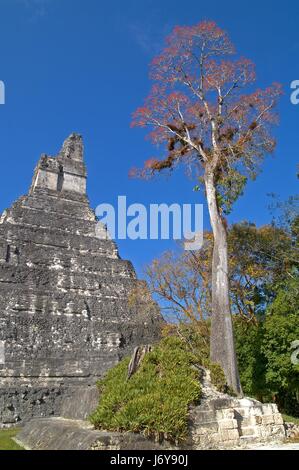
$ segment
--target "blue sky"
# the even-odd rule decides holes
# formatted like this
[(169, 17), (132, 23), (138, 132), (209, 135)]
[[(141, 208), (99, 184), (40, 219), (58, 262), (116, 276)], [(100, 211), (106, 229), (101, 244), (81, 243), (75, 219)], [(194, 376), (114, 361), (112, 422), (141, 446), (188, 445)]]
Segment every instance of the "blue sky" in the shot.
[[(258, 86), (266, 86), (274, 81), (282, 83), (285, 93), (280, 105), (280, 126), (275, 130), (278, 144), (274, 157), (266, 158), (262, 173), (255, 182), (249, 184), (230, 217), (231, 222), (248, 219), (260, 225), (270, 221), (268, 193), (277, 193), (284, 199), (297, 192), (296, 166), (298, 162), (299, 134), (299, 105), (295, 106), (290, 103), (290, 83), (299, 78), (299, 6), (297, 0), (281, 2), (253, 0), (249, 2), (216, 0), (212, 2), (193, 0), (176, 1), (170, 0), (0, 0), (0, 33), (1, 55), (0, 79), (6, 84), (6, 104), (0, 106), (0, 149), (1, 161), (0, 184), (0, 212), (21, 195), (26, 193), (30, 184), (34, 167), (41, 153), (56, 154), (65, 138), (73, 131), (81, 133), (84, 138), (89, 176), (88, 192), (93, 208), (102, 202), (115, 203), (117, 195), (127, 195), (128, 203), (203, 202), (201, 195), (192, 191), (194, 184), (179, 172), (168, 178), (147, 182), (129, 179), (127, 171), (155, 153), (149, 142), (145, 141), (143, 130), (130, 128), (131, 113), (141, 104), (149, 89), (148, 64), (161, 47), (165, 36), (177, 24), (192, 24), (204, 19), (212, 19), (228, 31), (240, 54), (249, 57), (257, 64)], [(175, 245), (170, 241), (119, 241), (120, 255), (132, 260), (139, 273), (144, 264)], [(208, 217), (204, 224), (208, 228)]]

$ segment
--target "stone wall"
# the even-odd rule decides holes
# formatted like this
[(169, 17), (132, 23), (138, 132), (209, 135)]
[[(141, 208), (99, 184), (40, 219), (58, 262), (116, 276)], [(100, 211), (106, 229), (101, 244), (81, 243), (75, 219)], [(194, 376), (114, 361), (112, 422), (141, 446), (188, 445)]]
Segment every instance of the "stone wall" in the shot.
[(284, 439), (286, 435), (282, 417), (275, 404), (263, 404), (256, 400), (248, 398), (235, 398), (223, 393), (218, 392), (212, 384), (209, 371), (202, 369), (200, 378), (202, 386), (202, 399), (200, 405), (191, 407), (189, 417), (189, 431), (190, 435), (189, 444), (193, 449), (225, 448), (242, 446), (245, 447), (250, 443), (258, 442), (256, 443), (279, 440), (280, 441)]
[(17, 380), (11, 385), (3, 383), (0, 389), (0, 408), (1, 412), (0, 417), (0, 428), (10, 427), (20, 423), (21, 421), (24, 423), (29, 421), (36, 416), (44, 417), (45, 416), (52, 416), (59, 414), (65, 389), (63, 387), (61, 383), (54, 383), (50, 381), (32, 381), (26, 385), (23, 380)]
[(190, 431), (192, 444), (192, 448), (199, 449), (245, 446), (250, 442), (264, 442), (285, 439), (285, 430), (282, 417), (275, 404), (263, 404), (255, 400), (249, 399), (220, 398), (203, 403), (201, 406), (192, 409), (190, 415)]
[(151, 449), (164, 450), (172, 447), (160, 445), (152, 441), (150, 441), (140, 434), (109, 432), (93, 430), (92, 426), (85, 422), (65, 419), (61, 418), (53, 418), (51, 419), (45, 419), (33, 420), (25, 426), (17, 436), (16, 441), (22, 446), (31, 450), (147, 450)]

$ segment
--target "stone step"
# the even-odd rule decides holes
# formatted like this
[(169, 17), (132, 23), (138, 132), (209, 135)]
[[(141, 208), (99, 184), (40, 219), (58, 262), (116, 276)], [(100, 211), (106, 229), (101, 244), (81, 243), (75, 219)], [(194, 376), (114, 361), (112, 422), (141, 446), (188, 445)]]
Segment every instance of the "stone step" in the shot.
[(4, 240), (8, 240), (16, 245), (16, 246), (29, 243), (35, 245), (45, 248), (49, 247), (67, 249), (67, 250), (94, 253), (98, 250), (105, 249), (105, 252), (111, 251), (110, 258), (118, 258), (116, 246), (114, 242), (110, 240), (102, 240), (95, 236), (88, 236), (85, 234), (78, 235), (77, 233), (66, 233), (59, 230), (55, 227), (50, 228), (34, 227), (27, 225), (21, 226), (7, 223), (4, 227), (0, 225), (0, 237)]
[(197, 423), (203, 423), (211, 421), (215, 421), (215, 412), (211, 410), (197, 410), (192, 413), (191, 411), (192, 416), (192, 420)]
[(246, 427), (255, 426), (257, 423), (258, 425), (257, 421), (258, 417), (256, 416), (252, 416), (248, 417), (245, 417), (241, 419), (238, 419), (238, 417), (234, 418), (237, 419), (239, 426), (246, 428)]
[(242, 437), (247, 436), (256, 436), (254, 427), (244, 427), (242, 426), (240, 430), (240, 433)]
[(217, 433), (219, 430), (219, 426), (217, 421), (203, 422), (205, 423), (197, 423), (196, 421), (191, 423), (190, 429), (192, 434), (200, 435), (213, 434)]
[(29, 207), (19, 207), (14, 209), (9, 210), (7, 220), (7, 222), (19, 225), (25, 224), (34, 226), (51, 228), (55, 227), (59, 227), (60, 230), (68, 230), (72, 232), (80, 229), (84, 232), (90, 231), (94, 236), (96, 222), (95, 217), (92, 221), (89, 214), (86, 215), (86, 218), (82, 217), (74, 216), (70, 214), (61, 214), (55, 210), (49, 211), (27, 208)]
[(89, 206), (87, 200), (81, 201), (68, 200), (64, 198), (58, 198), (58, 197), (41, 194), (36, 194), (25, 197), (23, 200), (21, 199), (16, 203), (12, 206), (13, 208), (18, 204), (22, 206), (22, 208), (26, 208), (34, 210), (43, 210), (54, 211), (60, 214), (64, 215), (72, 216), (78, 218), (88, 218), (90, 219), (94, 218), (94, 214), (93, 210)]
[(219, 410), (230, 409), (234, 409), (237, 405), (238, 407), (238, 400), (232, 397), (226, 396), (228, 397), (222, 397), (210, 399), (203, 403), (202, 408), (206, 410), (219, 411)]
[(263, 413), (262, 406), (242, 407), (238, 406), (234, 408), (235, 413), (244, 419), (249, 418), (255, 416), (261, 416)]

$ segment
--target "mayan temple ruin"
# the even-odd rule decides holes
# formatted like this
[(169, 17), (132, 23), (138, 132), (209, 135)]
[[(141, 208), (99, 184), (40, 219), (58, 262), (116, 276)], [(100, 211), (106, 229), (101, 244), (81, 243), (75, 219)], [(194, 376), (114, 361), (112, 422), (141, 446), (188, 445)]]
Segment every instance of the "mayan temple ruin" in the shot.
[(37, 165), (28, 195), (22, 196), (1, 215), (0, 227), (0, 426), (7, 426), (36, 417), (59, 415), (65, 399), (74, 397), (80, 389), (88, 390), (104, 372), (132, 350), (136, 345), (152, 343), (158, 336), (160, 328), (160, 315), (155, 303), (143, 297), (133, 303), (129, 303), (129, 296), (139, 285), (131, 262), (120, 259), (115, 243), (106, 236), (105, 227), (100, 226), (86, 196), (86, 169), (83, 158), (82, 137), (73, 133), (64, 143), (60, 152), (54, 157), (42, 155)]

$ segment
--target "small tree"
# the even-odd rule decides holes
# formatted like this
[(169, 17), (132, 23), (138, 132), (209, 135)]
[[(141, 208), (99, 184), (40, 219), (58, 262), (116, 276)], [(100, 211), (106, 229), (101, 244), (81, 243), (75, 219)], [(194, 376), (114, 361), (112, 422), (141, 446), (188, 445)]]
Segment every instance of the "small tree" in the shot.
[[(272, 303), (277, 293), (277, 285), (284, 283), (286, 278), (292, 278), (295, 267), (299, 265), (297, 239), (291, 232), (295, 230), (295, 219), (290, 227), (278, 227), (272, 224), (258, 227), (251, 223), (243, 222), (230, 226), (228, 232), (228, 245), (230, 300), (232, 313), (246, 323), (255, 324), (264, 317), (266, 307)], [(166, 252), (160, 257), (154, 260), (146, 267), (145, 274), (151, 292), (161, 301), (160, 305), (166, 317), (195, 325), (202, 322), (211, 317), (211, 274), (213, 239), (211, 232), (205, 232), (203, 247), (197, 251), (179, 250)]]
[(237, 393), (241, 391), (235, 351), (229, 297), (227, 236), (224, 215), (230, 211), (233, 203), (242, 192), (248, 177), (255, 178), (258, 163), (266, 153), (273, 151), (275, 144), (268, 128), (276, 121), (273, 109), (281, 92), (280, 86), (275, 84), (264, 90), (259, 89), (251, 93), (242, 94), (242, 88), (255, 80), (254, 64), (246, 59), (227, 60), (227, 56), (234, 54), (234, 48), (226, 33), (213, 22), (204, 21), (194, 26), (176, 27), (166, 41), (166, 46), (160, 55), (155, 58), (151, 65), (151, 77), (155, 82), (145, 104), (134, 113), (133, 125), (151, 128), (150, 137), (155, 144), (165, 145), (165, 157), (161, 160), (154, 158), (146, 161), (143, 170), (132, 170), (130, 174), (147, 177), (166, 169), (173, 169), (178, 163), (186, 163), (199, 177), (205, 189), (214, 240), (212, 267), (212, 316), (210, 350), (212, 361), (220, 364), (223, 368), (229, 384)]
[(161, 301), (160, 305), (164, 314), (165, 318), (171, 321), (196, 323), (205, 321), (210, 316), (211, 310), (211, 256), (212, 248), (211, 233), (205, 233), (204, 241), (204, 245), (200, 251), (181, 250), (181, 247), (175, 252), (170, 251), (163, 253), (161, 257), (153, 260), (146, 266), (145, 273), (147, 283), (151, 292)]

